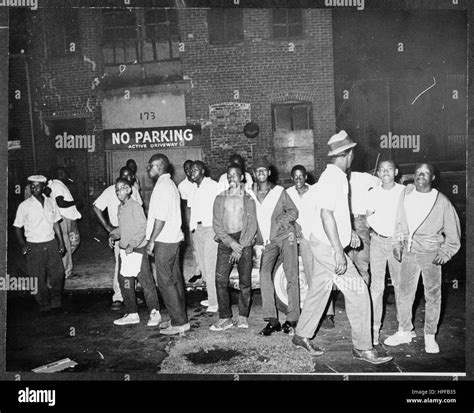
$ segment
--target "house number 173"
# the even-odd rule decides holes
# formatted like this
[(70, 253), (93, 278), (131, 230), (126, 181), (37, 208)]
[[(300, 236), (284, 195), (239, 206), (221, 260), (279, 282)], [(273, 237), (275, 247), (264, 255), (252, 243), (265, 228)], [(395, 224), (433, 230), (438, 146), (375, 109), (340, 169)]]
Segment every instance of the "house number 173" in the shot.
[(155, 118), (155, 112), (142, 112), (138, 115), (140, 116), (140, 120), (154, 120)]

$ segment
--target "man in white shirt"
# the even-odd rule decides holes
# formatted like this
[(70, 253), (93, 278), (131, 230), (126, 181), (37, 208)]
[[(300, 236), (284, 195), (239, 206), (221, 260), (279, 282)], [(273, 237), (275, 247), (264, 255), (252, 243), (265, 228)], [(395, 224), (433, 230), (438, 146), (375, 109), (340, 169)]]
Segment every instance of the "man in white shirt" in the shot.
[[(93, 210), (99, 221), (109, 234), (116, 228), (118, 227), (118, 219), (117, 215), (120, 202), (116, 194), (115, 187), (115, 183), (106, 188), (93, 204)], [(121, 309), (123, 300), (118, 280), (119, 262), (120, 248), (116, 242), (114, 248), (115, 265), (113, 279), (113, 289), (114, 293), (112, 299), (113, 303), (111, 309), (114, 311), (118, 311)], [(133, 185), (135, 181), (135, 176), (132, 170), (125, 166), (120, 169), (120, 177), (128, 180)], [(138, 191), (135, 187), (132, 187), (132, 193), (131, 197), (141, 205), (143, 205), (141, 197)], [(108, 220), (104, 217), (103, 211), (107, 208)]]
[(181, 272), (179, 258), (180, 244), (183, 239), (179, 192), (170, 175), (170, 162), (164, 154), (155, 154), (150, 158), (147, 169), (150, 178), (156, 181), (150, 200), (146, 231), (147, 246), (146, 250), (149, 255), (154, 255), (157, 277), (157, 285), (169, 314), (171, 321), (167, 327), (160, 330), (160, 334), (169, 335), (181, 334), (190, 329), (186, 311), (184, 280)]
[[(291, 171), (291, 175), (294, 186), (289, 187), (286, 191), (294, 203), (298, 210), (298, 218), (295, 225), (297, 241), (299, 246), (299, 253), (302, 259), (304, 269), (308, 287), (310, 287), (315, 264), (309, 241), (310, 232), (308, 231), (314, 218), (314, 211), (310, 209), (316, 206), (317, 197), (316, 193), (316, 186), (311, 186), (306, 183), (307, 179), (307, 172), (305, 167), (301, 165), (295, 165)], [(334, 320), (334, 300), (330, 299), (328, 305), (327, 311), (322, 323), (321, 327), (327, 329), (331, 329), (335, 327)]]
[(189, 280), (190, 283), (194, 283), (201, 279), (202, 277), (201, 271), (197, 262), (197, 255), (193, 237), (189, 229), (190, 219), (190, 213), (189, 200), (193, 195), (198, 185), (192, 180), (192, 170), (193, 160), (186, 160), (183, 165), (183, 169), (186, 177), (179, 183), (178, 188), (181, 197), (184, 216), (184, 223), (183, 227), (185, 234), (185, 239), (189, 239), (189, 243), (192, 249), (193, 255), (193, 262), (192, 266), (194, 269), (194, 274)]
[[(37, 280), (38, 286), (35, 298), (39, 305), (40, 312), (44, 314), (61, 312), (61, 304), (64, 270), (61, 258), (65, 251), (64, 241), (59, 223), (61, 216), (57, 206), (53, 199), (46, 197), (43, 192), (47, 181), (46, 177), (41, 175), (34, 175), (29, 177), (31, 196), (19, 205), (14, 222), (15, 234), (23, 255), (26, 255), (28, 272), (29, 276)], [(22, 233), (22, 227), (26, 238), (26, 243)]]
[(328, 143), (331, 162), (322, 173), (318, 182), (319, 199), (315, 213), (314, 225), (311, 229), (310, 242), (313, 255), (317, 263), (313, 277), (293, 339), (293, 344), (316, 356), (323, 354), (322, 350), (309, 341), (314, 335), (329, 297), (334, 282), (344, 295), (347, 315), (350, 323), (354, 358), (376, 364), (388, 362), (393, 357), (380, 357), (372, 345), (371, 328), (371, 306), (368, 288), (353, 263), (344, 250), (349, 244), (355, 248), (360, 241), (351, 226), (348, 197), (349, 187), (346, 174), (353, 160), (353, 147), (356, 145), (344, 130), (331, 137)]
[(65, 271), (65, 278), (70, 278), (73, 274), (73, 263), (72, 256), (79, 244), (79, 234), (76, 221), (82, 217), (76, 207), (76, 203), (67, 187), (61, 180), (60, 180), (56, 169), (55, 175), (55, 179), (51, 179), (48, 184), (48, 186), (51, 190), (50, 197), (55, 200), (59, 209), (62, 218), (60, 225), (65, 245), (66, 252), (62, 259)]
[(385, 287), (385, 279), (386, 267), (388, 263), (391, 280), (394, 288), (397, 313), (399, 306), (400, 263), (393, 257), (392, 248), (397, 208), (401, 193), (406, 187), (395, 182), (395, 178), (399, 173), (393, 160), (384, 160), (378, 164), (377, 174), (383, 183), (368, 192), (366, 206), (367, 222), (370, 228), (371, 241), (370, 250), (370, 265), (371, 275), (370, 290), (373, 308), (373, 344), (378, 346), (383, 310), (383, 295)]
[[(252, 188), (253, 180), (251, 174), (245, 171), (245, 162), (242, 156), (238, 154), (232, 154), (229, 158), (229, 162), (228, 166), (235, 164), (240, 167), (244, 174), (244, 182), (243, 180), (245, 190), (248, 191)], [(218, 188), (217, 192), (220, 193), (224, 191), (229, 189), (229, 184), (227, 178), (227, 172), (224, 172), (220, 177), (218, 183)]]
[(369, 228), (367, 224), (366, 213), (366, 202), (369, 190), (380, 185), (380, 179), (368, 173), (351, 171), (349, 175), (350, 194), (349, 194), (352, 223), (353, 228), (360, 239), (360, 245), (356, 248), (349, 250), (348, 254), (354, 263), (357, 269), (367, 285), (370, 285), (369, 265), (370, 249), (370, 239)]
[(215, 239), (215, 233), (213, 227), (213, 207), (215, 199), (218, 194), (217, 182), (205, 176), (205, 166), (203, 162), (199, 161), (194, 161), (192, 168), (192, 179), (197, 184), (197, 188), (188, 203), (191, 209), (190, 222), (190, 229), (194, 237), (194, 241), (196, 249), (198, 264), (205, 280), (208, 295), (208, 299), (201, 302), (202, 306), (207, 306), (207, 312), (218, 312), (218, 305), (215, 276), (216, 272), (217, 252), (218, 245)]

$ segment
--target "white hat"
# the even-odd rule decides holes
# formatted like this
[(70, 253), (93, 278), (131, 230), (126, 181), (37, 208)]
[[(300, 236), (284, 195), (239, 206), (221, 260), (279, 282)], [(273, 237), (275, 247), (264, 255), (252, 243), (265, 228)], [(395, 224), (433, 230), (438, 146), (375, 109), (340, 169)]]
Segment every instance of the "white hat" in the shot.
[(38, 182), (45, 183), (47, 182), (47, 178), (45, 176), (41, 175), (32, 175), (28, 177), (28, 181), (31, 182)]
[(357, 145), (348, 135), (343, 129), (339, 133), (335, 134), (329, 139), (328, 144), (330, 150), (327, 156), (333, 156), (345, 151), (346, 150), (352, 148)]

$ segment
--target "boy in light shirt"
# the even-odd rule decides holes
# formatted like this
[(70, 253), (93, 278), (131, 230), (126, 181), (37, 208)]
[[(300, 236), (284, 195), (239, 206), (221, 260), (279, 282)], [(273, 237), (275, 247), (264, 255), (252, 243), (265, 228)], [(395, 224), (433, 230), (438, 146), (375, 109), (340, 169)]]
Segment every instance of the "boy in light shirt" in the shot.
[(383, 296), (385, 285), (385, 275), (387, 263), (394, 288), (397, 311), (399, 307), (398, 301), (399, 297), (400, 270), (401, 264), (393, 257), (392, 250), (393, 237), (398, 203), (401, 193), (406, 187), (395, 182), (395, 178), (399, 173), (393, 160), (386, 160), (379, 163), (377, 174), (382, 181), (381, 185), (369, 191), (367, 197), (367, 222), (370, 228), (370, 263), (371, 275), (370, 290), (373, 307), (373, 345), (379, 345), (379, 331), (381, 326), (383, 307)]

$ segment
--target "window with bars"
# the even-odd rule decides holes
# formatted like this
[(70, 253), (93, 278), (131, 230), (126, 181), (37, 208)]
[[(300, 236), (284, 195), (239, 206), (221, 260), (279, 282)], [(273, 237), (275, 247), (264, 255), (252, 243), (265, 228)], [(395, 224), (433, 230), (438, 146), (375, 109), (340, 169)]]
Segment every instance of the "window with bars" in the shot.
[(103, 17), (103, 53), (105, 65), (113, 65), (137, 62), (148, 62), (170, 60), (179, 58), (179, 32), (177, 11), (172, 9), (152, 9), (148, 10), (135, 10), (105, 11)]
[(296, 8), (275, 8), (273, 11), (272, 27), (273, 31), (273, 39), (289, 40), (301, 38), (303, 37), (303, 18), (302, 9)]
[(292, 103), (272, 104), (273, 129), (274, 131), (281, 130), (291, 131), (313, 129), (312, 122), (312, 104), (309, 102), (294, 102)]
[(239, 8), (220, 9), (216, 8), (208, 10), (208, 29), (209, 43), (212, 45), (227, 44), (231, 44), (243, 42), (243, 10)]
[(62, 57), (74, 54), (80, 51), (80, 34), (78, 9), (70, 8), (49, 9), (47, 16), (46, 32), (47, 52), (49, 57)]

